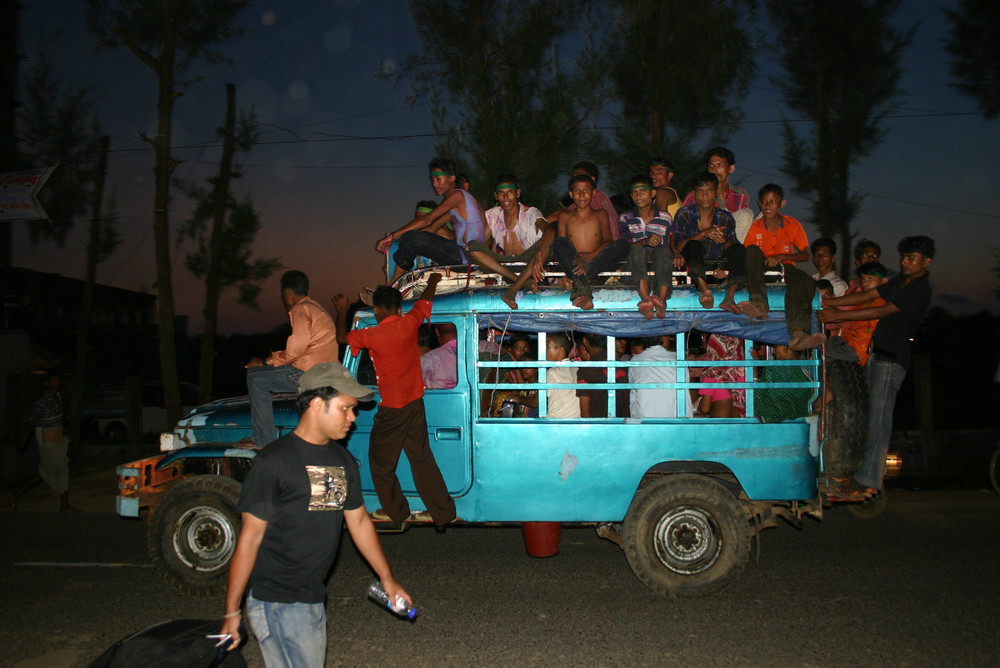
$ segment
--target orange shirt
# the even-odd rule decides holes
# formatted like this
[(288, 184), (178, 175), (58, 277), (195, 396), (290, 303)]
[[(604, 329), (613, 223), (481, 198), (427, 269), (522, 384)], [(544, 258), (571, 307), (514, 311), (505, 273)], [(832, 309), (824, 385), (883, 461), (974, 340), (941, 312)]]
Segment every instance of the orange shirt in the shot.
[[(760, 247), (765, 257), (769, 257), (779, 254), (792, 254), (809, 247), (809, 241), (802, 225), (797, 219), (786, 216), (779, 216), (781, 222), (775, 233), (768, 230), (763, 217), (753, 221), (747, 233), (744, 243), (746, 247), (756, 245)], [(784, 263), (793, 265), (796, 263), (785, 259)]]
[[(856, 352), (861, 366), (865, 366), (869, 357), (869, 344), (879, 321), (874, 319), (867, 321), (847, 321), (843, 322), (839, 333)], [(849, 308), (850, 310), (879, 307), (886, 303), (884, 299), (879, 298), (870, 302)]]
[(292, 328), (292, 334), (287, 338), (285, 350), (274, 352), (266, 361), (267, 365), (278, 366), (290, 364), (301, 370), (306, 371), (319, 362), (337, 361), (339, 349), (337, 341), (335, 324), (327, 311), (311, 298), (307, 297), (291, 307), (288, 313)]
[(375, 326), (354, 330), (348, 333), (347, 339), (352, 355), (357, 356), (362, 349), (368, 348), (375, 371), (381, 404), (390, 408), (401, 408), (423, 396), (424, 388), (417, 337), (418, 328), (423, 321), (430, 319), (432, 303), (426, 300), (418, 300), (404, 316), (388, 316)]

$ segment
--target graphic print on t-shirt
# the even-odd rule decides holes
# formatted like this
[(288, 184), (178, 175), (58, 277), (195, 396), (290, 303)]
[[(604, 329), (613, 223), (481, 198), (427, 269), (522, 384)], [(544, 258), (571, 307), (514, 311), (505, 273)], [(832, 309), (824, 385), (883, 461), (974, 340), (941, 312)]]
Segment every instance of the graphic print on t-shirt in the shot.
[(344, 468), (337, 466), (305, 466), (310, 482), (310, 496), (309, 511), (317, 511), (342, 510), (347, 497), (347, 480)]

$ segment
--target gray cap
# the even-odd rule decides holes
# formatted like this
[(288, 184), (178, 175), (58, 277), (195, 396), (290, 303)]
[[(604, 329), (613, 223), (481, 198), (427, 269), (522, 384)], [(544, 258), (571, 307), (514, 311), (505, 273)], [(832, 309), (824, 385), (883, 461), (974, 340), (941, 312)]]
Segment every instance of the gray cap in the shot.
[(339, 392), (361, 400), (371, 399), (374, 394), (372, 390), (358, 383), (349, 371), (340, 362), (332, 361), (317, 364), (312, 367), (301, 376), (298, 389), (299, 394), (309, 390), (313, 390), (325, 387), (331, 387)]

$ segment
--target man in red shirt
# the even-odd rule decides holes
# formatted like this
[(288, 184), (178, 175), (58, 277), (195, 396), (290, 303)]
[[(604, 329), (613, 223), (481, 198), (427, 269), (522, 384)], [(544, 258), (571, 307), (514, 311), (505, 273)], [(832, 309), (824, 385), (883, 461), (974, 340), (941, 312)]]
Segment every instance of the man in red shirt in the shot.
[(402, 297), (399, 291), (387, 285), (379, 286), (373, 294), (373, 308), (378, 326), (350, 331), (346, 338), (353, 356), (368, 348), (375, 369), (380, 396), (380, 404), (374, 419), (369, 446), (369, 461), (372, 478), (382, 508), (374, 513), (376, 519), (388, 518), (400, 525), (411, 517), (409, 506), (396, 475), (396, 470), (401, 450), (407, 454), (415, 485), (430, 517), (419, 512), (415, 517), (419, 520), (431, 519), (440, 532), (457, 517), (454, 500), (449, 496), (446, 485), (430, 447), (423, 401), (424, 389), (417, 338), (418, 328), (423, 321), (430, 319), (433, 297), (441, 275), (435, 272), (429, 278), (423, 295), (404, 316), (401, 307)]

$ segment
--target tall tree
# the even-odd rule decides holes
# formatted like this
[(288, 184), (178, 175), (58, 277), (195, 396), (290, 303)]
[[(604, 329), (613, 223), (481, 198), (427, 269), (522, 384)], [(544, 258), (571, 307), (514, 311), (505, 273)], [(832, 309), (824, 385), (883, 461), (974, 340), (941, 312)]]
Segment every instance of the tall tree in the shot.
[(625, 178), (636, 172), (644, 172), (648, 158), (662, 155), (673, 161), (679, 173), (688, 174), (705, 169), (702, 145), (721, 143), (722, 138), (743, 115), (736, 102), (746, 94), (755, 66), (749, 15), (755, 0), (707, 0), (701, 3), (682, 0), (614, 0), (619, 12), (618, 27), (609, 46), (613, 55), (612, 78), (615, 96), (621, 101), (621, 120), (615, 131), (616, 147), (614, 164)]
[(78, 437), (73, 442), (78, 444), (82, 418), (82, 407), (86, 384), (88, 341), (93, 291), (97, 266), (115, 250), (119, 241), (113, 222), (102, 220), (103, 189), (109, 138), (100, 134), (93, 98), (87, 90), (70, 86), (56, 77), (52, 57), (52, 39), (42, 39), (35, 50), (25, 81), (25, 98), (18, 115), (21, 155), (34, 167), (58, 165), (39, 196), (50, 220), (28, 221), (30, 242), (52, 241), (62, 246), (78, 215), (90, 212), (86, 273), (78, 317), (77, 340), (69, 417), (70, 432)]
[(74, 224), (74, 216), (86, 211), (90, 203), (90, 192), (96, 175), (100, 132), (93, 98), (87, 89), (70, 86), (57, 77), (52, 58), (52, 39), (41, 39), (34, 51), (24, 82), (24, 99), (18, 115), (18, 135), (21, 153), (32, 167), (58, 166), (39, 193), (39, 198), (50, 219), (28, 221), (30, 242), (51, 240), (61, 247)]
[(234, 161), (238, 151), (249, 151), (257, 139), (257, 127), (252, 113), (236, 122), (236, 86), (226, 84), (227, 105), (224, 126), (217, 131), (223, 142), (218, 175), (209, 181), (210, 188), (190, 187), (186, 190), (197, 202), (193, 216), (178, 230), (178, 244), (190, 239), (195, 247), (185, 256), (185, 266), (196, 276), (205, 281), (204, 327), (200, 347), (199, 382), (203, 404), (212, 398), (212, 391), (219, 302), (221, 294), (228, 287), (238, 287), (239, 304), (256, 309), (262, 281), (270, 277), (282, 264), (275, 258), (252, 258), (251, 247), (260, 228), (260, 220), (249, 198), (237, 202), (230, 192), (230, 182), (241, 175)]
[(99, 139), (96, 168), (90, 201), (90, 215), (84, 284), (78, 318), (77, 335), (73, 385), (69, 416), (70, 433), (76, 435), (76, 444), (80, 442), (84, 393), (87, 382), (86, 372), (89, 347), (89, 334), (97, 266), (111, 256), (121, 241), (113, 221), (104, 218), (104, 186), (107, 169), (107, 158), (110, 139), (108, 135), (102, 135)]
[(577, 70), (591, 54), (585, 43), (576, 62), (564, 65), (557, 56), (559, 40), (573, 28), (584, 4), (556, 0), (411, 0), (410, 9), (423, 50), (404, 59), (393, 77), (410, 79), (415, 97), (428, 96), (433, 106), (432, 125), (439, 136), (435, 149), (466, 164), (480, 197), (491, 193), (496, 175), (514, 171), (531, 203), (543, 206), (555, 204), (553, 196), (546, 203), (544, 194), (556, 175), (565, 174), (573, 161), (577, 160), (595, 114), (605, 103), (592, 84), (585, 85), (583, 71)]
[(155, 149), (153, 219), (161, 369), (168, 419), (172, 424), (180, 418), (181, 409), (174, 326), (174, 309), (171, 271), (169, 218), (171, 176), (176, 163), (171, 155), (172, 117), (179, 76), (186, 72), (195, 60), (214, 62), (225, 60), (215, 47), (238, 32), (233, 25), (234, 17), (247, 6), (249, 0), (87, 0), (85, 15), (89, 30), (97, 37), (99, 46), (105, 48), (125, 47), (154, 73), (157, 83), (157, 128), (154, 137), (140, 136)]
[(849, 273), (852, 240), (851, 223), (859, 211), (862, 195), (850, 189), (850, 170), (871, 152), (885, 137), (884, 117), (896, 108), (899, 80), (901, 75), (900, 54), (912, 38), (912, 29), (899, 30), (890, 22), (899, 0), (817, 0), (805, 3), (792, 0), (768, 0), (771, 21), (781, 38), (776, 40), (783, 73), (773, 81), (782, 94), (783, 105), (809, 121), (812, 130), (801, 134), (788, 119), (783, 124), (785, 147), (782, 171), (795, 181), (795, 191), (812, 198), (812, 219), (823, 236), (839, 238), (843, 275)]
[(952, 74), (956, 80), (955, 87), (975, 100), (984, 118), (995, 118), (1000, 112), (1000, 4), (993, 0), (959, 0), (957, 8), (944, 10), (951, 24), (951, 28), (945, 42), (945, 48), (952, 58), (949, 62)]

